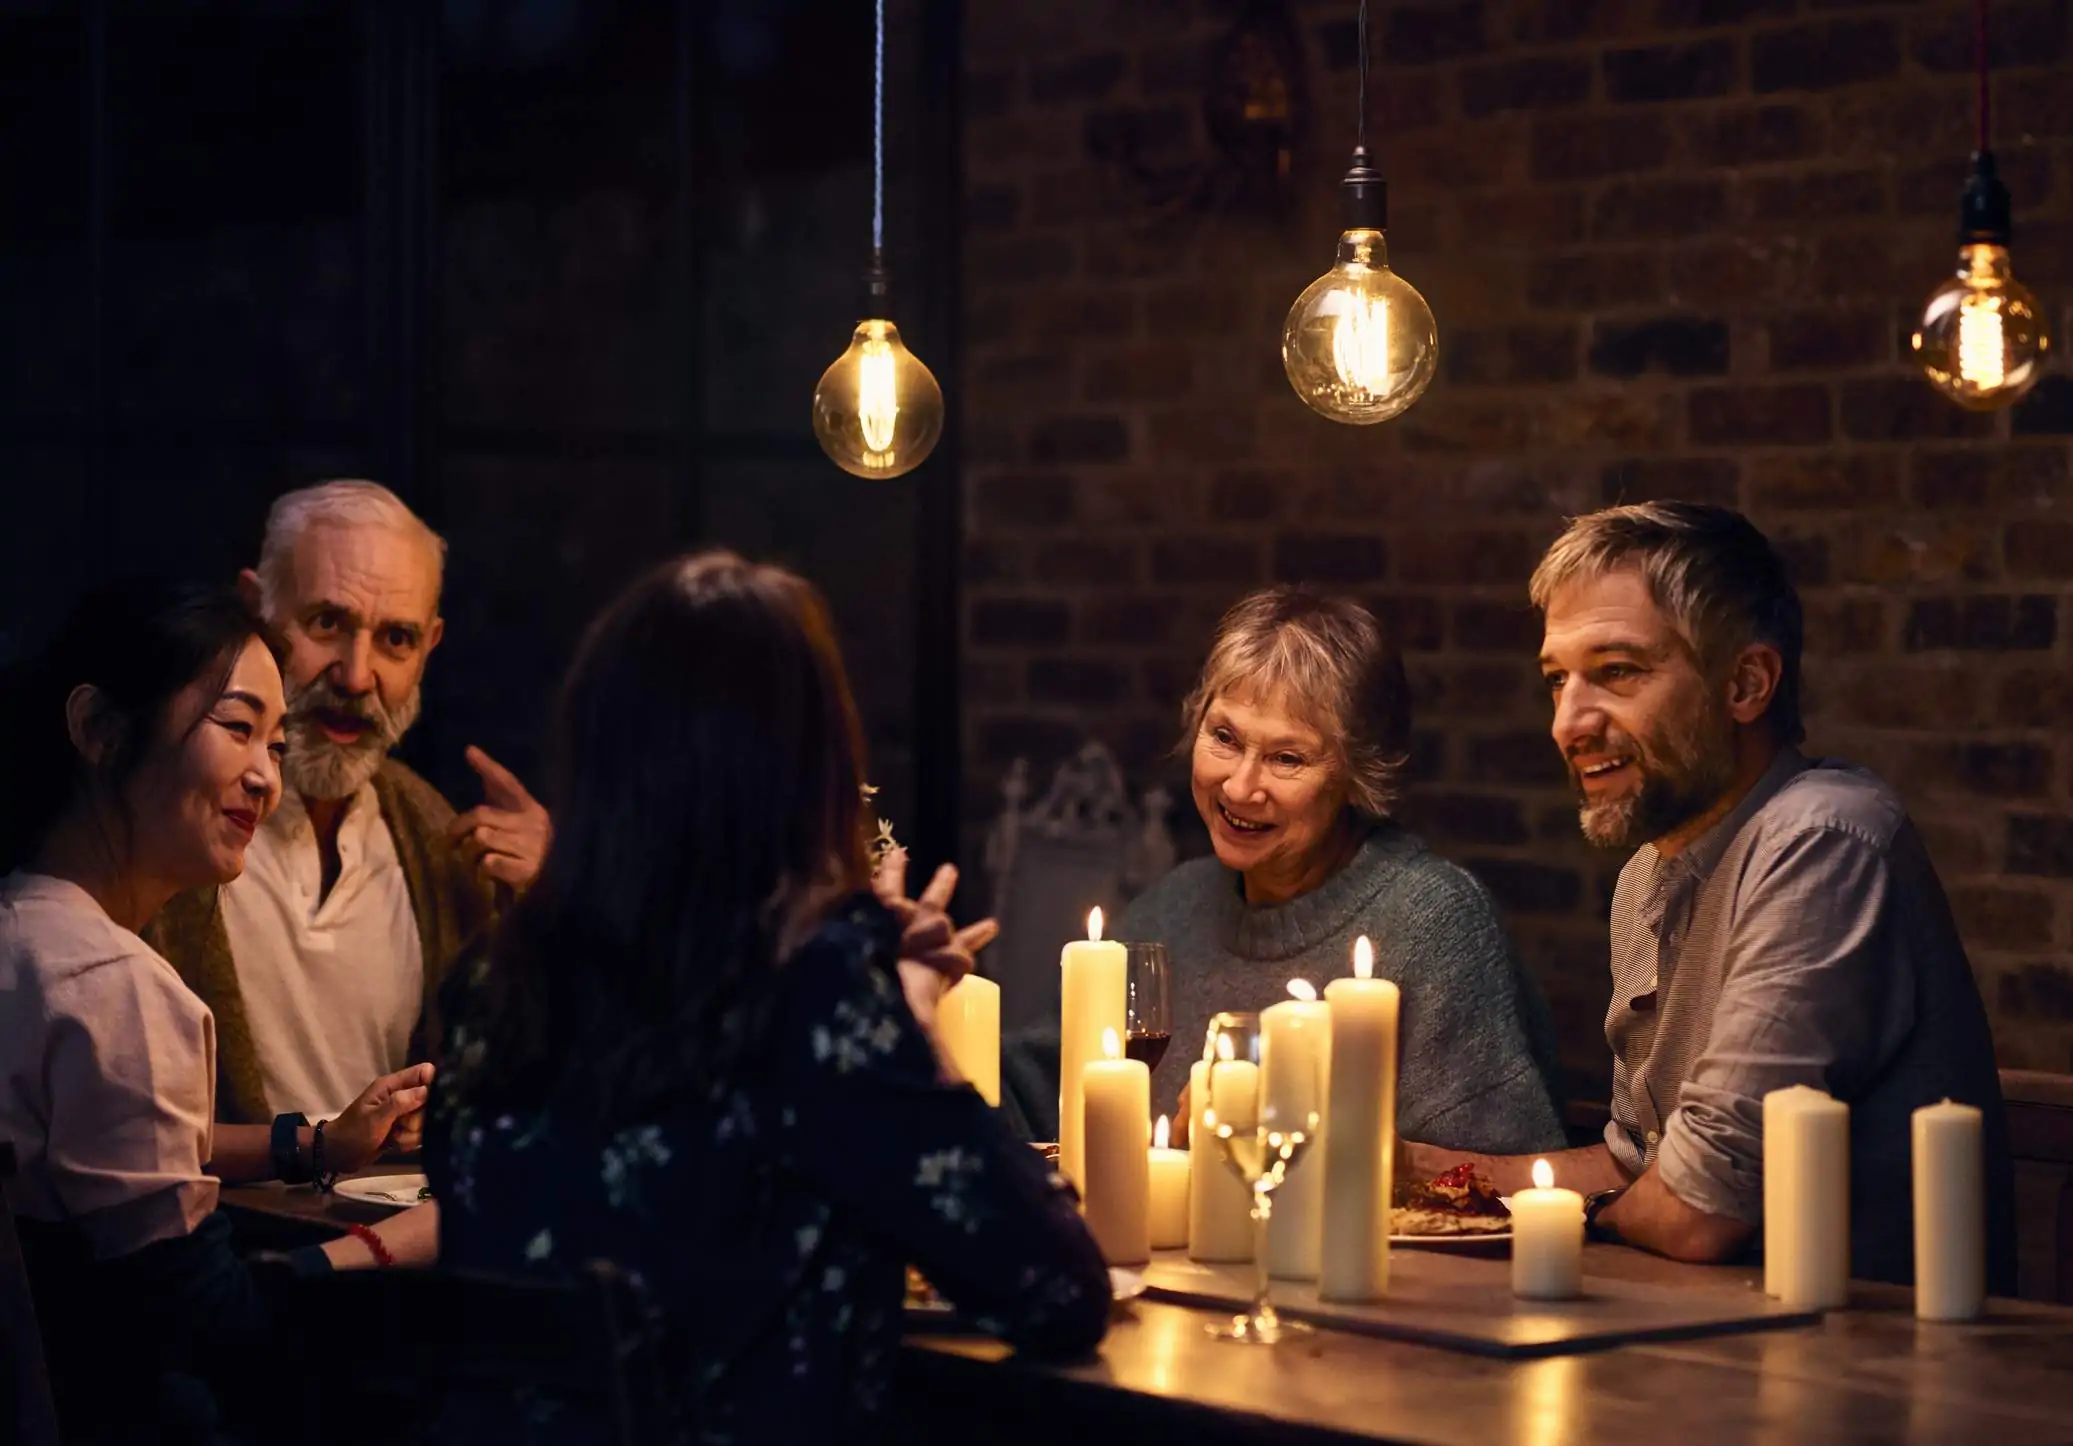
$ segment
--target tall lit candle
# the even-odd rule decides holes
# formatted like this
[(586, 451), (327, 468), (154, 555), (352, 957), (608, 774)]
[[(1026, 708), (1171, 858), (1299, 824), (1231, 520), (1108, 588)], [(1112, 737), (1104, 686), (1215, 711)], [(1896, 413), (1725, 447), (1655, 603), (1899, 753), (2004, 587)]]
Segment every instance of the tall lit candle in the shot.
[(1162, 1115), (1156, 1122), (1149, 1159), (1150, 1205), (1150, 1242), (1153, 1249), (1184, 1248), (1189, 1242), (1191, 1160), (1189, 1152), (1169, 1147), (1169, 1125), (1167, 1117)]
[(937, 1032), (944, 1049), (956, 1069), (991, 1106), (1000, 1105), (1000, 989), (997, 983), (974, 974), (965, 977), (942, 995), (937, 1006)]
[(1324, 993), (1330, 1008), (1328, 1116), (1332, 1125), (1320, 1155), (1324, 1196), (1319, 1294), (1325, 1300), (1356, 1302), (1381, 1299), (1388, 1289), (1388, 1243), (1395, 1137), (1399, 989), (1392, 981), (1373, 979), (1373, 950), (1369, 938), (1361, 935), (1353, 950), (1353, 977), (1330, 981)]
[(1515, 1297), (1538, 1300), (1572, 1299), (1580, 1293), (1582, 1249), (1585, 1231), (1584, 1198), (1576, 1191), (1554, 1186), (1551, 1165), (1543, 1158), (1532, 1165), (1533, 1188), (1518, 1191), (1509, 1198), (1512, 1234), (1512, 1287)]
[(1121, 943), (1102, 940), (1103, 912), (1097, 907), (1088, 914), (1088, 940), (1068, 942), (1061, 953), (1060, 1138), (1060, 1171), (1085, 1193), (1082, 1079), (1088, 1064), (1101, 1058), (1104, 1034), (1112, 1030), (1120, 1039), (1126, 1031), (1127, 989), (1126, 951)]
[(1088, 1228), (1110, 1264), (1139, 1264), (1149, 1259), (1150, 1241), (1149, 1118), (1150, 1074), (1146, 1063), (1123, 1058), (1121, 1033), (1113, 1029), (1104, 1031), (1102, 1058), (1087, 1063), (1082, 1074), (1085, 1118), (1083, 1207)]
[(1982, 1134), (1983, 1116), (1979, 1109), (1947, 1100), (1915, 1110), (1911, 1118), (1916, 1315), (1928, 1321), (1959, 1321), (1977, 1318), (1985, 1303), (1985, 1223)]
[[(1195, 1061), (1190, 1071), (1190, 1150), (1188, 1257), (1201, 1262), (1248, 1262), (1253, 1259), (1252, 1200), (1250, 1190), (1223, 1158), (1224, 1151), (1204, 1117), (1210, 1108), (1209, 1061)], [(1246, 1128), (1251, 1128), (1256, 1119), (1252, 1102), (1255, 1066), (1249, 1062), (1219, 1061), (1214, 1068), (1231, 1072), (1244, 1071), (1247, 1083), (1243, 1091)], [(1235, 1072), (1218, 1077), (1220, 1098), (1232, 1102), (1242, 1092), (1234, 1088)], [(1233, 1103), (1225, 1103), (1225, 1117), (1238, 1120)]]
[(1801, 1085), (1769, 1092), (1763, 1097), (1764, 1287), (1767, 1296), (1780, 1297), (1793, 1246), (1790, 1221), (1796, 1178), (1792, 1152), (1794, 1137), (1787, 1127), (1787, 1118), (1807, 1101), (1824, 1098), (1823, 1092)]
[(1814, 1098), (1803, 1100), (1786, 1111), (1783, 1120), (1788, 1168), (1783, 1216), (1788, 1247), (1779, 1278), (1780, 1300), (1796, 1309), (1833, 1309), (1847, 1304), (1850, 1255), (1849, 1218), (1849, 1106), (1817, 1091)]
[(1268, 1272), (1278, 1279), (1315, 1280), (1321, 1269), (1324, 1178), (1317, 1162), (1326, 1147), (1331, 1010), (1306, 980), (1296, 979), (1288, 985), (1291, 997), (1262, 1011), (1262, 1123), (1269, 1131), (1300, 1132), (1308, 1138), (1307, 1150), (1275, 1192), (1268, 1230)]

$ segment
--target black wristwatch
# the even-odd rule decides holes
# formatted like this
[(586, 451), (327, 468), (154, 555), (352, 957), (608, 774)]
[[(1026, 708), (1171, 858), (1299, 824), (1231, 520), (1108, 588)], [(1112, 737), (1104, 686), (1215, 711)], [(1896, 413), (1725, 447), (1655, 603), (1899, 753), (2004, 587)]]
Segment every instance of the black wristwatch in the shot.
[(305, 1183), (311, 1178), (301, 1163), (296, 1132), (309, 1123), (303, 1113), (287, 1113), (276, 1116), (272, 1123), (270, 1138), (270, 1153), (275, 1177), (286, 1183), (293, 1184)]
[(1594, 1192), (1586, 1198), (1584, 1204), (1585, 1232), (1588, 1239), (1610, 1243), (1619, 1243), (1621, 1238), (1615, 1226), (1599, 1224), (1599, 1217), (1605, 1208), (1623, 1195), (1625, 1187)]

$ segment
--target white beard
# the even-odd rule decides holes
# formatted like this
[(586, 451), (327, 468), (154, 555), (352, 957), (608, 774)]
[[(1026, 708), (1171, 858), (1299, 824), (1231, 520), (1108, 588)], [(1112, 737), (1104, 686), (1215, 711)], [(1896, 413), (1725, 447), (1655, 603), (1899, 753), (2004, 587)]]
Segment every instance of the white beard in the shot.
[[(385, 711), (372, 695), (360, 701), (345, 700), (321, 677), (289, 698), (288, 749), (282, 765), (283, 784), (305, 798), (336, 800), (352, 795), (375, 775), (387, 755), (417, 721), (422, 708), (422, 684), (415, 686), (393, 713)], [(342, 746), (329, 739), (308, 715), (313, 704), (319, 700), (344, 712), (352, 712), (374, 724), (372, 731), (357, 743)]]

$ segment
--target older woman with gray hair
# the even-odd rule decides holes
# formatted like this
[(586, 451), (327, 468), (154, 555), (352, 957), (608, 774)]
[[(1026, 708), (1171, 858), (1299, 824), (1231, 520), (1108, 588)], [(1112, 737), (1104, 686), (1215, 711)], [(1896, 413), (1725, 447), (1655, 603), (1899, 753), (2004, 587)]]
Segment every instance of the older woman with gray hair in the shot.
[(1435, 854), (1390, 816), (1406, 761), (1411, 706), (1401, 658), (1376, 617), (1352, 600), (1284, 586), (1249, 595), (1224, 615), (1198, 685), (1182, 707), (1193, 800), (1209, 832), (1215, 855), (1183, 863), (1131, 903), (1117, 937), (1167, 943), (1172, 963), (1176, 1049), (1155, 1081), (1156, 1098), (1176, 1098), (1214, 1012), (1260, 1009), (1280, 997), (1292, 976), (1321, 983), (1347, 973), (1353, 941), (1365, 933), (1376, 948), (1376, 972), (1402, 988), (1398, 1122), (1402, 1137), (1465, 1150), (1514, 1153), (1560, 1148), (1565, 1140), (1548, 1084), (1553, 1065), (1552, 1031), (1538, 990), (1513, 957), (1489, 896), (1472, 875)]

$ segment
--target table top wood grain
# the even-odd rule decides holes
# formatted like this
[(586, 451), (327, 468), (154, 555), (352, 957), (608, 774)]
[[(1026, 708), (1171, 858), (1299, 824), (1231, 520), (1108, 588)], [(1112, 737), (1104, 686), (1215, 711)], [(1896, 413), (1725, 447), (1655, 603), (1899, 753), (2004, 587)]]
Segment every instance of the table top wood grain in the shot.
[[(900, 1410), (915, 1417), (911, 1442), (971, 1438), (976, 1413), (989, 1443), (1135, 1438), (1217, 1442), (1393, 1442), (1408, 1446), (1481, 1446), (1485, 1443), (1695, 1446), (1749, 1442), (1842, 1446), (1963, 1442), (1971, 1446), (2073, 1445), (2073, 1309), (1996, 1299), (1980, 1322), (1958, 1324), (1917, 1323), (1905, 1288), (1857, 1283), (1848, 1309), (1828, 1314), (1819, 1324), (1683, 1342), (1645, 1343), (1537, 1360), (1507, 1360), (1327, 1330), (1272, 1348), (1233, 1345), (1207, 1335), (1214, 1312), (1147, 1299), (1123, 1305), (1097, 1357), (1064, 1364), (1024, 1361), (999, 1342), (967, 1335), (910, 1337), (900, 1364)], [(1596, 1278), (1708, 1291), (1760, 1289), (1757, 1269), (1682, 1265), (1620, 1247), (1587, 1245), (1585, 1273)], [(223, 1190), (225, 1207), (317, 1233), (387, 1212), (298, 1188), (248, 1186)]]

